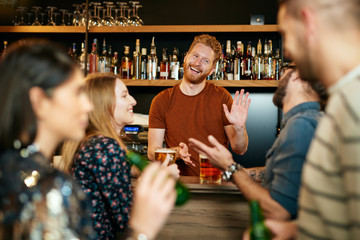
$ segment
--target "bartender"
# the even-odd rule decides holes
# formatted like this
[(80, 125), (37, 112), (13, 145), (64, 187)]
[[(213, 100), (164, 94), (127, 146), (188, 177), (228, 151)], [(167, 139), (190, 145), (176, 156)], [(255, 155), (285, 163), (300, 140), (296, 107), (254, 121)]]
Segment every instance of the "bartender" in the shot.
[(177, 161), (181, 175), (195, 176), (199, 176), (200, 170), (198, 154), (187, 146), (189, 137), (196, 138), (203, 142), (207, 143), (207, 136), (212, 135), (216, 137), (220, 143), (226, 146), (230, 143), (234, 152), (242, 155), (247, 151), (248, 143), (248, 137), (245, 125), (251, 100), (248, 93), (244, 94), (244, 90), (235, 93), (235, 102), (228, 91), (222, 87), (206, 82), (206, 78), (214, 72), (216, 64), (222, 54), (221, 45), (213, 36), (204, 34), (199, 36), (196, 36), (184, 60), (184, 75), (183, 80), (180, 84), (159, 93), (153, 100), (150, 108), (149, 119), (148, 150), (148, 156), (150, 160), (154, 160), (154, 153), (155, 149), (163, 147), (164, 138), (166, 147), (177, 149), (177, 157), (182, 160)]

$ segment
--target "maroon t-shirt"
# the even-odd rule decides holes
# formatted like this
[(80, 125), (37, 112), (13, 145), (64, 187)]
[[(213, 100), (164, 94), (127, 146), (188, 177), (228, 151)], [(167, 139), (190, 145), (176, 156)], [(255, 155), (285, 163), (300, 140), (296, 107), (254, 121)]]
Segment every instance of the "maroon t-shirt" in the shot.
[[(199, 140), (209, 145), (207, 137), (212, 134), (223, 146), (228, 146), (229, 142), (224, 129), (225, 126), (230, 124), (225, 115), (222, 104), (226, 104), (230, 111), (233, 100), (229, 92), (222, 87), (210, 83), (206, 83), (205, 88), (198, 94), (194, 96), (188, 96), (182, 93), (178, 85), (160, 92), (153, 100), (150, 108), (149, 119), (149, 128), (156, 128), (165, 129), (165, 142), (167, 147), (177, 147), (181, 141), (188, 145), (188, 139), (191, 137)], [(196, 167), (188, 166), (181, 160), (177, 160), (181, 175), (192, 175), (199, 176), (199, 171), (200, 167), (198, 153), (189, 147), (191, 159), (196, 165)]]

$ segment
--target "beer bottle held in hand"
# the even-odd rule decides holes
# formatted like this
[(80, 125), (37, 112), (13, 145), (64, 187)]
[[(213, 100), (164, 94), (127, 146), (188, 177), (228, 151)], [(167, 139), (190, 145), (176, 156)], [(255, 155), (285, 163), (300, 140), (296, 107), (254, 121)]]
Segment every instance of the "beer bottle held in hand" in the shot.
[[(190, 194), (188, 188), (182, 183), (178, 180), (176, 181), (175, 187), (177, 195), (176, 202), (175, 200), (175, 205), (178, 206), (182, 205), (186, 203), (190, 197)], [(127, 160), (128, 158), (129, 163), (134, 165), (141, 171), (143, 171), (146, 166), (151, 162), (139, 154), (132, 151), (129, 151), (126, 155)]]
[(269, 229), (265, 226), (264, 221), (264, 217), (258, 201), (254, 200), (250, 201), (251, 222), (250, 231), (250, 240), (270, 240), (271, 238), (271, 233)]

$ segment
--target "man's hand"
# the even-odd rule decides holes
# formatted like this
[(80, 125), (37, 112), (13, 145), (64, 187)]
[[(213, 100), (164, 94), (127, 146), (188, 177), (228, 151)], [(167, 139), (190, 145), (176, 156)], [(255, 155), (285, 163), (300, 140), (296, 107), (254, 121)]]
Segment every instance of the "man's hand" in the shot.
[(181, 142), (179, 145), (177, 155), (178, 153), (178, 157), (184, 161), (186, 165), (189, 165), (195, 167), (197, 166), (192, 162), (190, 158), (191, 156), (188, 151), (188, 147), (185, 143)]
[(241, 89), (240, 94), (239, 91), (236, 91), (231, 109), (230, 113), (227, 106), (223, 104), (224, 111), (227, 118), (231, 124), (235, 126), (235, 128), (244, 128), (247, 119), (249, 106), (250, 106), (251, 100), (249, 97), (249, 93), (247, 92), (244, 97), (244, 89)]
[(210, 135), (208, 138), (209, 141), (212, 146), (208, 146), (201, 142), (193, 138), (189, 139), (191, 149), (192, 148), (199, 153), (203, 155), (207, 156), (211, 164), (220, 169), (224, 170), (234, 162), (231, 154), (228, 149), (218, 142), (214, 137)]

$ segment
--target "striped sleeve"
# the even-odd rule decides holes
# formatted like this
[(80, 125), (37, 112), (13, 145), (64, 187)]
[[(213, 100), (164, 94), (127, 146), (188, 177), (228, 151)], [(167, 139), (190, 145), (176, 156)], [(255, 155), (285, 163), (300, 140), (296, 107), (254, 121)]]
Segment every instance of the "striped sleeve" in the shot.
[(319, 124), (313, 141), (310, 147), (303, 173), (299, 204), (300, 204), (299, 221), (299, 239), (359, 239), (360, 235), (360, 105), (360, 79), (355, 79), (351, 83), (347, 84), (343, 89), (332, 96), (326, 110), (326, 114), (321, 120)]

